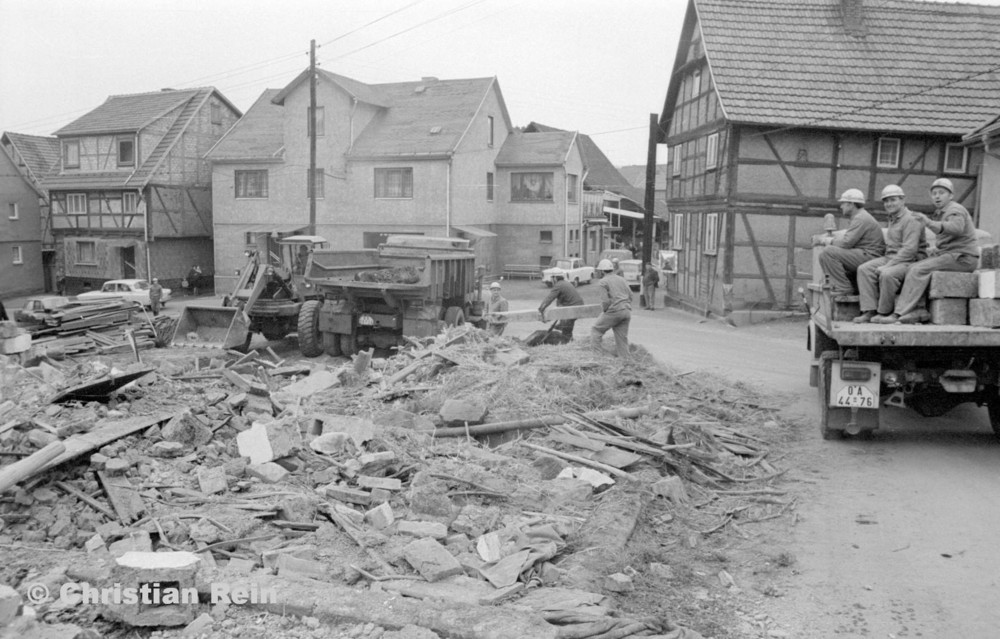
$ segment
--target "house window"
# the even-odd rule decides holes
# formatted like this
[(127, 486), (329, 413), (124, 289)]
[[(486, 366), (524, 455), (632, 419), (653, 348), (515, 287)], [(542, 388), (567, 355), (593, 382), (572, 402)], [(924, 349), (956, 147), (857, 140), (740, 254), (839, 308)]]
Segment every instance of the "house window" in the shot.
[(487, 172), (486, 177), (486, 200), (492, 202), (494, 199), (494, 174), (491, 172)]
[(117, 137), (118, 159), (118, 166), (133, 166), (135, 163), (135, 142), (132, 136)]
[(578, 199), (577, 195), (578, 185), (578, 176), (573, 174), (567, 174), (567, 201), (570, 203), (577, 203)]
[(539, 265), (543, 268), (547, 268), (551, 266), (552, 262), (552, 256), (543, 255), (539, 257)]
[(553, 173), (531, 172), (533, 173), (511, 173), (511, 201), (553, 201), (552, 189)]
[(706, 169), (715, 169), (718, 165), (718, 153), (719, 133), (714, 133), (709, 135), (707, 139), (706, 160)]
[(122, 209), (123, 213), (136, 213), (138, 206), (138, 193), (134, 192), (123, 192), (122, 197)]
[(66, 215), (82, 215), (87, 213), (87, 197), (85, 193), (71, 193), (66, 195)]
[(676, 249), (683, 249), (684, 222), (684, 218), (683, 214), (673, 214), (673, 223), (671, 226), (671, 248)]
[(9, 219), (14, 220), (19, 219), (19, 202), (12, 202), (8, 204), (9, 214)]
[(316, 168), (310, 178), (310, 174), (307, 168), (307, 196), (308, 198), (315, 188), (315, 199), (323, 199), (325, 196), (325, 170), (322, 168)]
[(678, 144), (672, 148), (671, 160), (672, 176), (678, 178), (681, 174), (681, 145)]
[(487, 116), (488, 124), (488, 146), (493, 148), (495, 139), (494, 136), (494, 116)]
[(967, 148), (960, 144), (946, 144), (945, 155), (944, 172), (949, 173), (965, 173), (967, 161)]
[(718, 213), (708, 213), (705, 219), (705, 234), (704, 253), (710, 255), (717, 255), (718, 251)]
[(701, 70), (695, 70), (692, 74), (692, 91), (691, 96), (692, 98), (696, 97), (700, 94), (701, 90)]
[[(325, 135), (325, 111), (324, 107), (320, 106), (316, 108), (315, 116), (316, 130), (316, 136), (321, 137)], [(311, 136), (312, 132), (312, 126), (313, 120), (309, 117), (310, 111), (310, 107), (307, 107), (307, 135)]]
[(237, 170), (234, 172), (235, 180), (235, 198), (268, 198), (268, 170)]
[(96, 264), (96, 243), (92, 241), (77, 241), (77, 264)]
[(552, 243), (553, 239), (553, 234), (551, 230), (540, 230), (539, 243)]
[(375, 168), (375, 199), (408, 198), (413, 198), (413, 168)]
[(882, 168), (896, 168), (899, 166), (900, 146), (900, 139), (896, 138), (880, 138), (878, 142), (877, 167)]
[(213, 102), (210, 106), (210, 122), (215, 125), (222, 124), (222, 112), (221, 105)]
[(79, 168), (80, 164), (79, 145), (79, 141), (75, 140), (68, 140), (63, 142), (63, 158), (64, 168)]
[(23, 264), (23, 259), (22, 250), (20, 246), (12, 246), (12, 263), (16, 265)]

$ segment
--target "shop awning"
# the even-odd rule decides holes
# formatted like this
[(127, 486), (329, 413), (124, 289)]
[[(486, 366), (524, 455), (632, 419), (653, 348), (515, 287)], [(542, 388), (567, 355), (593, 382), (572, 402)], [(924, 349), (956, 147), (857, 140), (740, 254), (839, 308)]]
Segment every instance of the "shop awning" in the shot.
[[(613, 207), (606, 206), (602, 208), (605, 213), (613, 214), (633, 219), (645, 220), (645, 213), (641, 212), (629, 211)], [(654, 215), (653, 218), (656, 220), (662, 219), (658, 216)]]

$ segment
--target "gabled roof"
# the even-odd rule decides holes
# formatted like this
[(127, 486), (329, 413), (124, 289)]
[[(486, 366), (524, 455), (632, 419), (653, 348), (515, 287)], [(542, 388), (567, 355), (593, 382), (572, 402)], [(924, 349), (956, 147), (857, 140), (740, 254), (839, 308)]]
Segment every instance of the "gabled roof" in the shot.
[[(684, 64), (688, 43), (701, 35), (709, 67), (727, 120), (738, 123), (913, 133), (963, 134), (996, 113), (1000, 82), (1000, 7), (907, 0), (864, 0), (860, 23), (845, 22), (841, 0), (691, 0), (671, 85), (678, 84), (677, 70)], [(696, 30), (693, 13), (700, 22), (700, 34)], [(669, 90), (665, 117), (672, 104)]]
[(32, 181), (37, 190), (41, 188), (40, 182), (53, 168), (57, 167), (60, 161), (60, 143), (57, 138), (22, 134), (10, 132), (6, 132), (0, 137), (0, 141), (5, 148), (9, 144), (14, 148), (24, 163), (28, 179)]
[[(611, 162), (590, 136), (583, 134), (578, 134), (578, 141), (587, 171), (584, 181), (584, 188), (591, 190), (608, 190), (625, 196), (638, 203), (643, 202), (643, 191), (634, 187)], [(535, 122), (531, 122), (524, 130), (527, 134), (562, 131), (560, 129)]]
[(528, 133), (517, 131), (508, 136), (499, 152), (495, 161), (496, 166), (543, 166), (564, 165), (568, 154), (577, 139), (578, 135), (572, 131), (555, 131)]
[(196, 96), (203, 95), (205, 91), (215, 92), (218, 97), (225, 102), (238, 114), (240, 113), (226, 98), (212, 88), (197, 88), (181, 90), (167, 89), (156, 92), (110, 96), (103, 104), (55, 132), (56, 137), (102, 134), (139, 131), (183, 105)]
[[(646, 179), (646, 165), (628, 165), (619, 168), (619, 171), (626, 180), (634, 187), (644, 190)], [(667, 173), (670, 168), (668, 164), (657, 164), (655, 172), (655, 190), (662, 190), (666, 189), (666, 185)]]
[[(376, 106), (385, 107), (390, 105), (386, 96), (382, 95), (377, 88), (349, 78), (317, 68), (317, 75), (319, 79), (328, 81), (338, 86), (348, 94), (362, 102)], [(298, 85), (308, 79), (309, 75), (308, 67), (276, 94), (272, 99), (275, 104), (283, 105), (286, 98)]]
[(270, 161), (280, 158), (283, 147), (283, 127), (284, 109), (273, 100), (281, 91), (277, 89), (266, 89), (245, 114), (206, 154), (206, 158), (215, 161)]
[[(499, 96), (499, 88), (495, 78), (441, 80), (429, 78), (421, 81), (372, 85), (378, 94), (384, 96), (388, 106), (380, 112), (358, 136), (348, 157), (353, 158), (383, 157), (388, 158), (445, 155), (454, 151), (480, 108), (489, 91), (495, 87)], [(503, 106), (504, 123), (509, 126), (509, 118)]]

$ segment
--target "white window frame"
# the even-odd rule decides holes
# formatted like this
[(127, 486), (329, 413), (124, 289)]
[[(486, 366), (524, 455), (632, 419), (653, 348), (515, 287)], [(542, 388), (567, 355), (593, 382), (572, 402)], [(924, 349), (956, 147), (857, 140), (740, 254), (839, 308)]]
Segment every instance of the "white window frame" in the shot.
[[(255, 169), (251, 170), (234, 170), (234, 199), (268, 199), (269, 195), (269, 173), (267, 169)], [(256, 189), (251, 189), (250, 186), (256, 186)], [(255, 179), (249, 179), (252, 175)]]
[[(524, 172), (511, 172), (511, 202), (554, 202), (554, 173), (550, 171), (524, 171)], [(533, 189), (526, 184), (537, 182), (537, 188)], [(538, 193), (540, 197), (528, 197), (532, 193)]]
[[(374, 169), (374, 199), (413, 199), (414, 182), (413, 167), (380, 167)], [(397, 173), (401, 179), (398, 184), (393, 184), (388, 180)]]
[(706, 170), (710, 170), (718, 168), (718, 160), (719, 132), (710, 134), (707, 138), (706, 153)]
[(671, 173), (672, 177), (680, 177), (682, 172), (681, 159), (681, 153), (682, 145), (678, 144), (670, 148), (672, 153), (670, 154), (671, 168)]
[[(77, 256), (76, 264), (83, 264), (92, 265), (97, 263), (96, 252), (96, 242), (92, 241), (77, 241), (76, 245), (77, 249)], [(86, 246), (92, 254), (90, 260), (86, 260), (84, 254)]]
[(578, 193), (579, 176), (575, 174), (567, 174), (567, 203), (578, 203), (578, 198), (577, 191)]
[(701, 86), (702, 74), (700, 69), (697, 69), (692, 72), (691, 78), (692, 82), (691, 100), (697, 98), (701, 91)]
[(709, 255), (718, 255), (718, 233), (719, 213), (707, 213), (705, 216), (705, 233), (704, 254)]
[(133, 214), (138, 212), (139, 193), (132, 191), (124, 191), (122, 194), (122, 212), (125, 214)]
[(12, 248), (12, 264), (17, 265), (23, 264), (23, 254), (21, 246), (15, 245), (10, 248)]
[(66, 196), (66, 215), (87, 215), (88, 198), (86, 193), (68, 193)]
[[(945, 152), (943, 173), (962, 174), (967, 173), (968, 152), (968, 148), (960, 144), (950, 143), (945, 144)], [(949, 159), (953, 151), (958, 150), (961, 154), (961, 166), (958, 168), (949, 168)]]
[[(898, 168), (900, 164), (901, 148), (901, 138), (883, 137), (878, 140), (876, 163), (877, 168)], [(895, 146), (893, 160), (891, 163), (883, 160), (883, 151), (888, 149), (888, 143), (892, 142)]]
[(10, 220), (15, 220), (19, 219), (19, 202), (10, 202), (9, 205), (9, 216), (8, 216)]
[[(120, 167), (128, 167), (135, 166), (137, 162), (136, 153), (137, 147), (134, 136), (128, 135), (116, 136), (116, 149), (117, 165)], [(122, 148), (123, 144), (128, 145), (131, 150), (131, 159), (127, 160), (123, 160)]]
[(684, 215), (680, 213), (675, 213), (673, 216), (673, 222), (671, 226), (671, 249), (681, 250), (683, 247)]

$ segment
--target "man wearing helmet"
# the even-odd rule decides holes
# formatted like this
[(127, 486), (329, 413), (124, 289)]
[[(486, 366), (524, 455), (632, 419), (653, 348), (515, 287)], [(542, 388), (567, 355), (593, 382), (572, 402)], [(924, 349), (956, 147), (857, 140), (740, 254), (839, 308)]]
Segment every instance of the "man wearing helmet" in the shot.
[[(543, 318), (546, 309), (554, 300), (558, 307), (583, 305), (583, 299), (575, 287), (566, 280), (564, 272), (556, 271), (553, 275), (554, 282), (553, 287), (538, 309)], [(572, 340), (576, 319), (565, 319), (556, 322), (553, 330), (559, 330), (567, 339)]]
[(852, 188), (845, 191), (839, 199), (841, 213), (850, 220), (848, 228), (842, 237), (836, 239), (830, 238), (821, 238), (818, 243), (826, 246), (819, 254), (819, 262), (822, 270), (831, 286), (833, 295), (854, 295), (854, 286), (852, 279), (856, 278), (858, 267), (865, 262), (882, 256), (885, 252), (885, 242), (880, 225), (864, 207), (865, 197), (861, 190)]
[(626, 359), (630, 357), (628, 338), (628, 332), (630, 321), (632, 296), (630, 287), (623, 277), (614, 273), (614, 267), (609, 260), (604, 259), (598, 264), (597, 269), (603, 272), (604, 276), (597, 282), (602, 294), (602, 303), (603, 311), (596, 321), (591, 331), (592, 345), (595, 350), (603, 352), (602, 342), (604, 335), (609, 329), (613, 330), (616, 346), (616, 354), (619, 358)]
[(882, 191), (881, 198), (888, 217), (888, 227), (886, 235), (886, 251), (884, 256), (866, 262), (859, 267), (857, 273), (861, 314), (852, 321), (856, 323), (876, 322), (883, 323), (885, 318), (892, 315), (896, 297), (908, 269), (913, 263), (926, 257), (927, 245), (924, 233), (924, 226), (905, 205), (905, 194), (899, 185), (888, 185)]
[(894, 313), (884, 318), (875, 318), (881, 323), (893, 323), (898, 322), (906, 324), (923, 323), (930, 321), (930, 315), (924, 304), (924, 294), (928, 288), (933, 271), (973, 272), (978, 264), (978, 255), (975, 225), (969, 213), (964, 207), (953, 200), (954, 186), (948, 178), (939, 178), (933, 182), (930, 191), (935, 210), (931, 218), (917, 211), (911, 214), (936, 235), (935, 246), (930, 256), (912, 265), (907, 271), (903, 285), (895, 304)]

